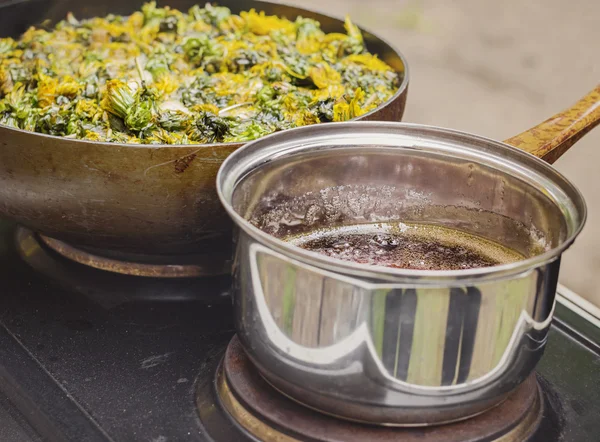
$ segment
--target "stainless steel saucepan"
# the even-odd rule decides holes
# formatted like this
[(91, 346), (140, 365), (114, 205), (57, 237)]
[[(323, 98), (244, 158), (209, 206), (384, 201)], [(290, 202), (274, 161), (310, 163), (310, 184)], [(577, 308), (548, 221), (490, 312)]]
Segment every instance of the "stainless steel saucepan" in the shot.
[[(217, 184), (220, 199), (238, 227), (234, 276), (236, 320), (239, 337), (251, 360), (273, 386), (303, 404), (340, 417), (377, 424), (426, 425), (464, 419), (497, 405), (530, 375), (543, 353), (553, 313), (561, 253), (571, 245), (584, 225), (586, 214), (584, 199), (575, 186), (548, 164), (600, 121), (600, 86), (573, 107), (505, 143), (447, 129), (400, 123), (350, 123), (304, 128), (269, 136), (232, 153), (218, 173)], [(332, 227), (385, 221), (426, 222), (485, 237), (524, 255), (520, 261), (484, 268), (446, 271), (398, 269), (341, 261), (294, 246), (281, 238)]]

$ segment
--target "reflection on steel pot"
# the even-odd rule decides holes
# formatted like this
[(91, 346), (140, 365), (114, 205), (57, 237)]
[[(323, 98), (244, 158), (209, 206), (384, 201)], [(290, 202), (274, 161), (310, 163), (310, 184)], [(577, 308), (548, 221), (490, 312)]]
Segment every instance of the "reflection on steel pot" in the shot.
[[(169, 265), (177, 271), (163, 272), (162, 276), (194, 276), (230, 272), (231, 223), (218, 200), (215, 187), (215, 178), (222, 161), (244, 143), (189, 145), (133, 145), (84, 141), (41, 134), (0, 126), (0, 217), (11, 219), (49, 238), (49, 244), (60, 244), (58, 251), (73, 250), (65, 256), (86, 255), (87, 262), (124, 261), (162, 267)], [(141, 2), (108, 0), (101, 2), (23, 0), (0, 5), (0, 37), (17, 36), (31, 26), (46, 20), (56, 23), (72, 11), (78, 19), (111, 14), (126, 15), (139, 8)], [(396, 94), (389, 101), (359, 118), (367, 120), (401, 121), (404, 110), (408, 83), (408, 72), (404, 58), (383, 40), (366, 31), (365, 42), (369, 49), (404, 76)], [(293, 20), (299, 16), (318, 20), (325, 32), (344, 32), (344, 21), (295, 7), (254, 0), (224, 0), (217, 3), (236, 12), (253, 8)], [(168, 5), (185, 11), (198, 3), (194, 0), (173, 0)], [(138, 274), (129, 265), (111, 266), (111, 270)], [(156, 276), (156, 271), (149, 271), (149, 276)], [(89, 252), (99, 258), (90, 259)]]
[[(234, 273), (236, 321), (240, 339), (251, 360), (270, 383), (291, 397), (314, 408), (348, 419), (381, 424), (426, 425), (467, 418), (499, 403), (531, 373), (543, 352), (552, 317), (561, 253), (574, 242), (586, 219), (584, 199), (575, 187), (547, 163), (510, 145), (464, 133), (419, 125), (384, 123), (348, 123), (314, 127), (272, 135), (235, 152), (223, 165), (216, 181), (221, 200), (238, 227)], [(522, 254), (523, 259), (490, 267), (461, 270), (408, 270), (344, 262), (297, 247), (284, 240), (287, 236), (351, 225), (389, 221), (434, 224), (486, 238)], [(600, 87), (566, 112), (509, 141), (551, 161), (600, 120)]]

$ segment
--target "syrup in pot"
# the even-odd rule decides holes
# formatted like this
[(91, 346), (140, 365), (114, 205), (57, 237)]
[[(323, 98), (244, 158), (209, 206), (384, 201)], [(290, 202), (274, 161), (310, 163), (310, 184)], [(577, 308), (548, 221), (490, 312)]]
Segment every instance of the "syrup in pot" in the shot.
[(377, 224), (365, 224), (332, 228), (287, 238), (288, 241), (302, 248), (334, 258), (364, 264), (375, 265), (406, 269), (427, 270), (460, 270), (494, 266), (524, 260), (523, 255), (500, 244), (481, 237), (458, 230), (426, 224), (379, 223)]

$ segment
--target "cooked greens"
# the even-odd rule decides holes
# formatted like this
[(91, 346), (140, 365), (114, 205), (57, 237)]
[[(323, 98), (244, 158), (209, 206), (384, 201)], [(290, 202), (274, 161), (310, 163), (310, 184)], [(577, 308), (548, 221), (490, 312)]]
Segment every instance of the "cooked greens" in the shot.
[(346, 34), (322, 32), (318, 21), (300, 17), (293, 21), (252, 10), (235, 15), (227, 8), (208, 4), (203, 8), (195, 5), (186, 13), (166, 7), (159, 9), (153, 1), (127, 17), (112, 15), (80, 21), (71, 14), (51, 30), (31, 28), (18, 39), (0, 38), (0, 124), (42, 133), (81, 139), (124, 143), (169, 144), (211, 143), (248, 141), (279, 130), (321, 122), (350, 120), (375, 108), (395, 94), (401, 78), (391, 67), (367, 51), (361, 31), (346, 18)]

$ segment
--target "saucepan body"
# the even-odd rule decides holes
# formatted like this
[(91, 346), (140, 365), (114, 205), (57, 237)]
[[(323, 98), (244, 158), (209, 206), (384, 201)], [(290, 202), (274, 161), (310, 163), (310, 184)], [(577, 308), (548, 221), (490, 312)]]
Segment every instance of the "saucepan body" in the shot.
[[(239, 338), (253, 363), (273, 386), (298, 401), (326, 413), (353, 420), (379, 424), (426, 425), (468, 418), (498, 404), (530, 375), (543, 353), (554, 308), (561, 253), (572, 243), (584, 224), (586, 213), (584, 199), (575, 187), (544, 161), (505, 144), (469, 134), (425, 126), (396, 123), (342, 123), (272, 135), (237, 151), (223, 164), (217, 179), (218, 193), (237, 227), (234, 272), (234, 301)], [(456, 270), (409, 270), (345, 262), (294, 246), (286, 238), (346, 226), (378, 226), (426, 223), (482, 237), (518, 252), (524, 259), (490, 267)]]

